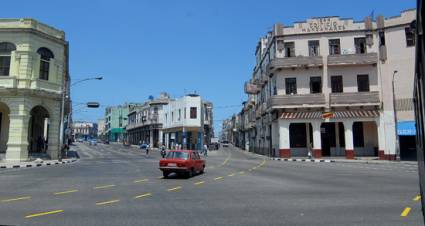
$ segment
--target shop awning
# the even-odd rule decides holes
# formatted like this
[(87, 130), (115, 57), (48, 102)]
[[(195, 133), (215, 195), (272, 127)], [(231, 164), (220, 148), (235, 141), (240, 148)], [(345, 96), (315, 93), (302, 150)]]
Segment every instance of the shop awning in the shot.
[(416, 134), (416, 125), (415, 121), (405, 121), (403, 122), (398, 122), (397, 125), (397, 134), (400, 136), (415, 136)]
[(349, 118), (374, 118), (379, 116), (379, 111), (377, 110), (354, 110), (350, 111), (346, 111), (324, 112), (286, 112), (282, 113), (280, 118), (283, 119), (320, 119), (324, 118), (324, 114), (326, 114), (326, 118), (336, 119)]

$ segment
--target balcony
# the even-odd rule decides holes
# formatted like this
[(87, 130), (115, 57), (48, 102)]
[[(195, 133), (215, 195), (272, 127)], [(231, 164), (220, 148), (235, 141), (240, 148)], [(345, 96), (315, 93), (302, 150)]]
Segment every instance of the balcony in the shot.
[(365, 54), (351, 54), (333, 55), (329, 55), (328, 58), (328, 65), (331, 66), (355, 65), (367, 65), (376, 64), (378, 61), (378, 54), (376, 53), (367, 53)]
[(260, 90), (258, 86), (256, 86), (258, 85), (250, 82), (246, 82), (244, 87), (245, 91), (245, 93), (250, 94), (257, 94)]
[(297, 56), (295, 57), (275, 58), (270, 63), (268, 69), (267, 75), (275, 69), (282, 68), (286, 68), (307, 67), (318, 67), (323, 65), (322, 56)]
[(344, 93), (331, 93), (330, 96), (330, 103), (331, 107), (344, 106), (373, 106), (380, 105), (380, 100), (379, 93), (378, 91), (374, 91), (372, 92), (366, 92)]
[(298, 94), (294, 95), (281, 95), (273, 96), (268, 100), (267, 104), (267, 108), (272, 109), (286, 108), (303, 107), (324, 107), (326, 102), (324, 94)]

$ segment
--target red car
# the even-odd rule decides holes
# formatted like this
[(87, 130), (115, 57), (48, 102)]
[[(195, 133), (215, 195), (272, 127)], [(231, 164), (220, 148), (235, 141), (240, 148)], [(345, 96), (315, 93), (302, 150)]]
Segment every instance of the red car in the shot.
[(170, 173), (182, 174), (188, 177), (190, 177), (197, 173), (204, 174), (205, 164), (205, 160), (201, 159), (199, 154), (197, 151), (187, 150), (169, 150), (165, 158), (160, 160), (159, 164), (159, 168), (163, 173), (164, 178), (168, 177)]

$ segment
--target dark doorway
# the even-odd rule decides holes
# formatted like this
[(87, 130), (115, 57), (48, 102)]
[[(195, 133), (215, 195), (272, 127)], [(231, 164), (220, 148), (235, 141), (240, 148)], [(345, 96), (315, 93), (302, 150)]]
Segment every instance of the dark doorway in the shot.
[(417, 160), (416, 141), (416, 137), (414, 136), (399, 136), (400, 154), (400, 159), (406, 161), (415, 161)]
[(29, 153), (46, 153), (48, 146), (49, 123), (49, 114), (47, 110), (41, 106), (37, 106), (32, 109), (30, 113), (29, 130), (29, 137), (28, 135), (30, 145), (29, 146)]
[(322, 152), (322, 156), (330, 156), (330, 151), (331, 147), (335, 147), (336, 145), (335, 125), (334, 123), (322, 123), (321, 128), (321, 140)]

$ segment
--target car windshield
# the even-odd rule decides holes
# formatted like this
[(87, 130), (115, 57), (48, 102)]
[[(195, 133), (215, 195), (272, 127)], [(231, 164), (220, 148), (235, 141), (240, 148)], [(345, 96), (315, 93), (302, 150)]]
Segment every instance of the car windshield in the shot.
[(166, 157), (168, 159), (182, 159), (187, 160), (189, 155), (187, 155), (189, 154), (185, 152), (181, 152), (171, 151), (173, 152), (169, 152)]

